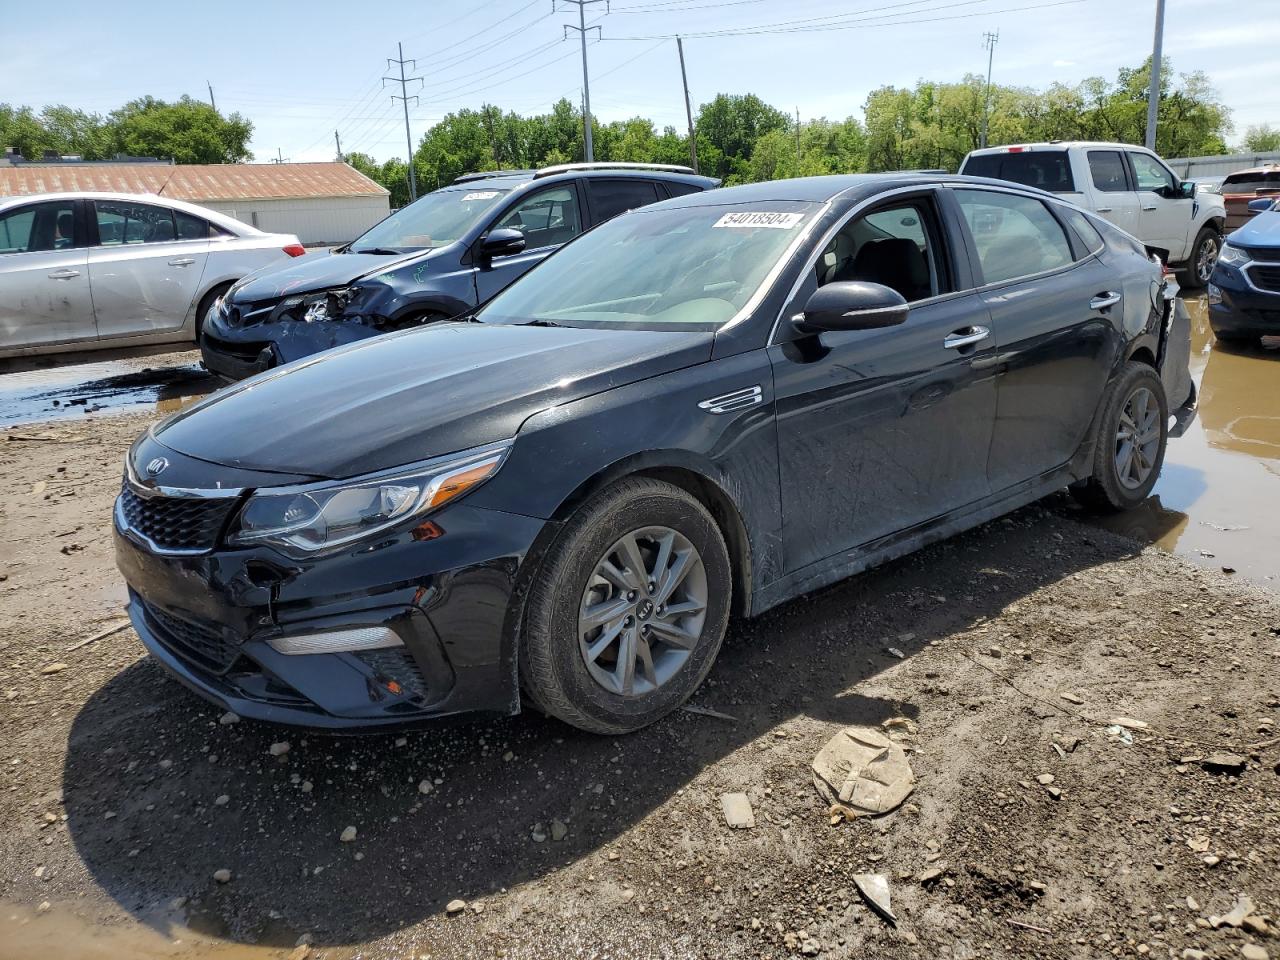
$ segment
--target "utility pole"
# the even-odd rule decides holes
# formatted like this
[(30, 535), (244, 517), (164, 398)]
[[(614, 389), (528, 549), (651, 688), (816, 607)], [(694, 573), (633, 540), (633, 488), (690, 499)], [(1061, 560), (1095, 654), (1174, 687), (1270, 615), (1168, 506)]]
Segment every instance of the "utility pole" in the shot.
[(801, 153), (801, 124), (799, 108), (797, 104), (796, 111), (796, 134), (797, 156), (797, 166), (799, 165)]
[(1150, 150), (1155, 151), (1160, 93), (1160, 80), (1165, 0), (1156, 0), (1156, 14), (1148, 100), (1145, 146)]
[(561, 2), (577, 6), (579, 14), (579, 24), (575, 26), (571, 24), (564, 24), (564, 36), (566, 40), (570, 30), (577, 31), (580, 35), (583, 70), (583, 111), (585, 159), (588, 163), (593, 161), (592, 123), (590, 107), (587, 51), (586, 46), (586, 38), (589, 29), (596, 29), (600, 37), (600, 27), (588, 28), (585, 23), (585, 9), (589, 4), (605, 2), (607, 12), (609, 0), (553, 0), (553, 11), (557, 9), (555, 4)]
[(340, 142), (339, 132), (335, 129), (334, 133), (335, 137), (336, 157), (337, 162), (343, 162), (345, 161)]
[(408, 100), (412, 99), (418, 102), (419, 97), (407, 95), (407, 82), (424, 82), (422, 77), (406, 77), (405, 72), (406, 64), (413, 64), (412, 69), (416, 69), (416, 60), (403, 58), (402, 43), (398, 43), (398, 59), (387, 58), (387, 66), (388, 70), (394, 62), (399, 68), (399, 77), (382, 77), (384, 88), (388, 82), (400, 83), (402, 92), (400, 96), (392, 95), (393, 100), (401, 100), (404, 108), (404, 117), (408, 155), (407, 159), (409, 176), (410, 202), (416, 201), (416, 178), (414, 166), (413, 149), (408, 110)]
[(988, 144), (988, 131), (991, 91), (991, 83), (994, 49), (999, 39), (998, 29), (995, 33), (989, 32), (984, 33), (984, 45), (988, 48), (989, 58), (984, 101), (980, 148), (986, 148)]
[(213, 92), (211, 82), (207, 81), (210, 102), (211, 106), (215, 111), (217, 110)]
[(270, 162), (277, 164), (281, 164), (289, 160), (291, 158), (283, 158), (281, 148), (277, 147), (277, 158)]
[(683, 52), (682, 39), (677, 35), (677, 46), (681, 70), (682, 80), (688, 127), (691, 164), (692, 169), (697, 173), (698, 169), (696, 142), (687, 77)]

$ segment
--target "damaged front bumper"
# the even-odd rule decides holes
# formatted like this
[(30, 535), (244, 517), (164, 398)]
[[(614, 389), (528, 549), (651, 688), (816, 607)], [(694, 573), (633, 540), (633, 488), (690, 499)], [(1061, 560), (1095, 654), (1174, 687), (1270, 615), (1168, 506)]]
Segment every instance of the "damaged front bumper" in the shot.
[(379, 335), (383, 330), (357, 316), (345, 317), (339, 320), (316, 319), (300, 320), (279, 314), (286, 301), (275, 304), (256, 304), (241, 306), (219, 301), (207, 316), (202, 327), (199, 346), (204, 364), (209, 371), (227, 380), (236, 381), (320, 352)]

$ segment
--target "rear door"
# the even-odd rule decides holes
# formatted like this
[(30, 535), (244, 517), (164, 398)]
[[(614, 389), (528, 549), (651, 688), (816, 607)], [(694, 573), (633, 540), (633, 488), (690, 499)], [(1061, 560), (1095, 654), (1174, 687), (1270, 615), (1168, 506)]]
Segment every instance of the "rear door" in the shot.
[(1114, 225), (1136, 237), (1141, 238), (1138, 195), (1133, 184), (1130, 170), (1120, 150), (1087, 150), (1086, 157), (1094, 193), (1094, 211)]
[(97, 230), (97, 244), (88, 251), (89, 276), (100, 338), (154, 334), (181, 329), (192, 309), (209, 253), (208, 229), (193, 229), (193, 219), (162, 205), (130, 201), (96, 200), (89, 202), (93, 212), (90, 227)]
[(660, 198), (654, 181), (638, 178), (600, 178), (590, 177), (584, 179), (593, 224), (598, 224), (630, 210), (652, 204)]
[(0, 214), (0, 349), (43, 346), (94, 339), (96, 335), (88, 272), (85, 229), (81, 212), (82, 201), (68, 199), (24, 204)]
[(525, 193), (495, 219), (488, 229), (511, 228), (522, 230), (526, 239), (526, 247), (522, 252), (477, 264), (476, 281), (477, 303), (485, 302), (562, 245), (581, 233), (584, 218), (577, 183), (571, 179)]
[(1134, 174), (1140, 210), (1140, 231), (1138, 235), (1145, 243), (1168, 251), (1171, 261), (1181, 261), (1186, 257), (1193, 238), (1189, 236), (1195, 202), (1192, 198), (1180, 196), (1180, 180), (1155, 157), (1144, 152), (1130, 150), (1128, 154)]
[(989, 311), (998, 351), (995, 422), (987, 468), (993, 494), (1036, 478), (1069, 462), (1083, 441), (1122, 344), (1119, 329), (1124, 307), (1124, 290), (1112, 271), (1083, 242), (1075, 241), (1045, 201), (1020, 193), (957, 186), (954, 191), (980, 276), (981, 297)]
[(967, 263), (959, 263), (952, 254), (963, 251), (962, 234), (940, 217), (935, 190), (926, 190), (888, 199), (847, 222), (829, 241), (783, 315), (795, 315), (819, 286), (837, 281), (868, 280), (896, 288), (912, 305), (907, 319), (900, 327), (827, 333), (799, 340), (784, 336), (768, 349), (773, 367), (783, 500), (784, 540), (787, 571), (794, 571), (841, 552), (866, 545), (979, 500), (989, 491), (985, 468), (995, 412), (994, 347), (982, 298), (969, 288)]

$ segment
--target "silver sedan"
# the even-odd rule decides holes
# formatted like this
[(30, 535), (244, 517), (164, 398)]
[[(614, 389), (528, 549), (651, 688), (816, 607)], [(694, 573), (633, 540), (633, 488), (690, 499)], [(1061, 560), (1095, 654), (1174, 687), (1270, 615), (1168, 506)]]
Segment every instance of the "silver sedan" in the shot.
[(196, 342), (201, 321), (216, 298), (235, 281), (274, 262), (303, 254), (305, 250), (294, 235), (265, 233), (225, 215), (192, 204), (148, 195), (79, 192), (0, 198), (0, 358)]

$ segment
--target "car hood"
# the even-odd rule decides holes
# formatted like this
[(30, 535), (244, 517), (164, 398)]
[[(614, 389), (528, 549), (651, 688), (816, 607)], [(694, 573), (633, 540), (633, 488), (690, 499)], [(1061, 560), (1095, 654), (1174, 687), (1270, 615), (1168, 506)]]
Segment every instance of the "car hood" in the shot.
[(1249, 247), (1272, 248), (1280, 247), (1280, 211), (1267, 211), (1256, 215), (1243, 226), (1228, 236), (1228, 241), (1235, 245)]
[(446, 323), (376, 337), (269, 371), (216, 393), (159, 425), (153, 434), (160, 443), (185, 455), (234, 468), (340, 478), (398, 466), (515, 436), (528, 416), (593, 394), (709, 360), (715, 334), (707, 333)]
[(234, 302), (241, 303), (268, 301), (290, 295), (304, 294), (347, 284), (362, 278), (392, 269), (412, 260), (422, 258), (427, 251), (398, 256), (348, 253), (344, 254), (317, 253), (290, 260), (283, 265), (275, 264), (254, 273), (243, 279), (233, 287), (230, 296)]

